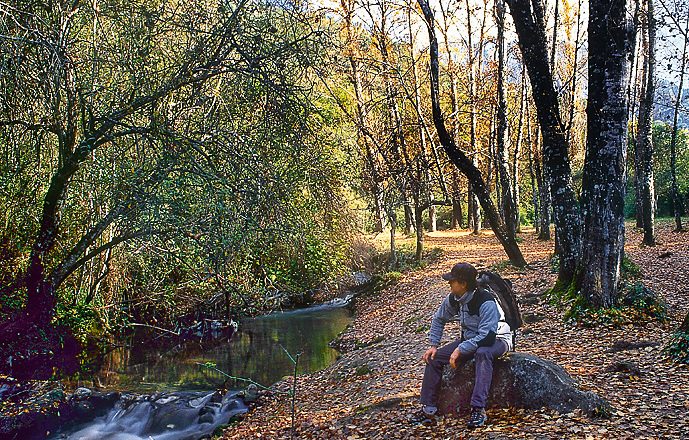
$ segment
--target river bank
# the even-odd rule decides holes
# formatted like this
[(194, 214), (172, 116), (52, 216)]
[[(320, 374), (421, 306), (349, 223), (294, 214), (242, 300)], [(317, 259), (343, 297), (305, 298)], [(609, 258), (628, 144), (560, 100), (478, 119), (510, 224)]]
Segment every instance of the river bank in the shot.
[[(344, 352), (338, 362), (323, 371), (300, 377), (296, 398), (298, 438), (348, 439), (497, 437), (508, 438), (680, 438), (689, 431), (689, 421), (684, 417), (689, 408), (689, 367), (672, 363), (663, 353), (663, 346), (686, 313), (689, 294), (685, 287), (689, 281), (685, 269), (689, 263), (689, 236), (673, 233), (669, 223), (660, 223), (657, 230), (659, 245), (652, 248), (640, 246), (642, 236), (628, 223), (626, 255), (641, 268), (644, 283), (665, 298), (668, 304), (668, 321), (618, 327), (588, 328), (564, 324), (562, 310), (550, 304), (542, 295), (553, 284), (556, 276), (551, 267), (552, 242), (539, 242), (529, 228), (520, 234), (522, 249), (531, 268), (521, 271), (503, 263), (505, 258), (498, 241), (488, 231), (474, 237), (465, 231), (430, 232), (426, 237), (427, 246), (441, 247), (444, 256), (424, 270), (403, 275), (398, 283), (373, 296), (357, 302), (354, 322), (337, 342)], [(448, 291), (439, 274), (461, 259), (480, 267), (496, 270), (513, 281), (523, 312), (530, 322), (520, 336), (517, 349), (558, 363), (587, 390), (593, 391), (610, 401), (615, 411), (609, 420), (589, 419), (578, 413), (560, 415), (551, 411), (532, 411), (509, 409), (489, 409), (489, 424), (478, 432), (468, 432), (462, 419), (441, 418), (434, 427), (410, 425), (407, 417), (416, 409), (423, 368), (420, 357), (426, 346), (426, 334), (432, 313)], [(291, 438), (289, 401), (277, 395), (267, 395), (243, 423), (224, 432), (223, 439), (272, 438)], [(609, 369), (624, 360), (639, 367), (639, 376)], [(624, 341), (648, 341), (651, 345), (638, 349), (624, 349)], [(457, 333), (455, 329), (448, 329), (446, 339)]]
[[(252, 400), (241, 391), (248, 386), (247, 380), (267, 388), (295, 370), (286, 353), (300, 353), (299, 373), (310, 373), (328, 367), (339, 354), (327, 344), (351, 322), (350, 296), (307, 308), (267, 315), (243, 320), (236, 331), (215, 333), (202, 338), (179, 338), (166, 336), (164, 340), (154, 339), (147, 332), (123, 341), (120, 347), (107, 354), (98, 372), (76, 381), (22, 381), (7, 377), (0, 378), (0, 438), (42, 438), (60, 428), (66, 438), (97, 438), (101, 435), (148, 439), (152, 433), (170, 438), (199, 438), (247, 411), (244, 400)], [(184, 422), (166, 423), (166, 409), (172, 405), (178, 407), (176, 411), (197, 415), (196, 419), (190, 416)], [(209, 404), (192, 404), (201, 397), (211, 400)]]

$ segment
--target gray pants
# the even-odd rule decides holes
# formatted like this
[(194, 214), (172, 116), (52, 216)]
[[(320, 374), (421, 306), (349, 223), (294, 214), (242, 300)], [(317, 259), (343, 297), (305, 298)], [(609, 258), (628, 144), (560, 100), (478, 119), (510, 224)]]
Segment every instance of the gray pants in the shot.
[[(479, 347), (475, 353), (469, 354), (461, 353), (458, 363), (463, 363), (475, 357), (475, 383), (471, 399), (471, 406), (485, 408), (492, 380), (493, 366), (493, 360), (508, 351), (508, 345), (498, 338), (493, 345), (488, 347)], [(449, 364), (450, 356), (461, 342), (457, 340), (438, 349), (434, 358), (426, 365), (422, 384), (420, 401), (423, 405), (436, 406), (444, 366)]]

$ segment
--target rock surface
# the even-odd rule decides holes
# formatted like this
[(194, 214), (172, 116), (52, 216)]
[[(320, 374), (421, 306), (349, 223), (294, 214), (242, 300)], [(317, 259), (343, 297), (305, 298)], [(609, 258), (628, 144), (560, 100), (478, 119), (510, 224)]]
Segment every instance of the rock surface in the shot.
[[(606, 414), (610, 409), (609, 403), (592, 392), (581, 391), (574, 380), (569, 376), (563, 368), (549, 361), (524, 353), (509, 353), (508, 355), (495, 361), (492, 386), (489, 396), (488, 407), (511, 407), (533, 409), (547, 407), (565, 414), (576, 409), (582, 409), (587, 415)], [(469, 410), (469, 404), (474, 384), (474, 362), (470, 361), (455, 370), (447, 366), (443, 376), (438, 406), (440, 412), (444, 414), (463, 413)]]
[[(10, 403), (14, 402), (17, 407), (17, 411), (8, 410), (0, 411), (0, 438), (31, 440), (44, 438), (59, 426), (68, 423), (77, 423), (89, 420), (103, 414), (114, 405), (120, 397), (119, 393), (102, 393), (85, 388), (78, 388), (72, 396), (67, 396), (58, 383), (33, 383), (11, 382), (8, 377), (0, 387), (0, 397), (7, 399)], [(16, 401), (16, 396), (23, 396), (24, 402)], [(47, 386), (55, 387), (46, 393)]]

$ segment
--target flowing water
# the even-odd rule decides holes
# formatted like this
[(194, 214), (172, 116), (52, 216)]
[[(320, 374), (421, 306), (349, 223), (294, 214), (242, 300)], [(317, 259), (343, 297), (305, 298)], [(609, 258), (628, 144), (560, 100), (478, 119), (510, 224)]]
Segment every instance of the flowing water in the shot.
[(195, 440), (213, 434), (216, 429), (228, 423), (232, 417), (246, 412), (246, 407), (241, 400), (235, 397), (234, 393), (229, 393), (223, 397), (214, 392), (174, 392), (147, 396), (124, 395), (108, 413), (87, 423), (74, 427), (56, 435), (52, 439), (90, 440)]
[[(93, 379), (94, 384), (106, 389), (130, 392), (137, 395), (123, 394), (123, 398), (106, 414), (84, 425), (66, 429), (54, 438), (76, 440), (106, 439), (119, 440), (194, 440), (210, 434), (219, 426), (227, 423), (235, 415), (247, 411), (244, 403), (232, 393), (222, 396), (211, 391), (225, 384), (228, 388), (241, 389), (248, 384), (240, 380), (227, 380), (227, 375), (249, 379), (268, 386), (293, 373), (294, 364), (286, 352), (294, 356), (299, 353), (298, 373), (315, 372), (328, 366), (336, 360), (337, 352), (328, 345), (351, 321), (351, 312), (343, 306), (345, 301), (334, 302), (305, 309), (267, 315), (242, 321), (237, 332), (230, 338), (222, 337), (199, 341), (189, 341), (173, 347), (141, 334), (135, 335), (122, 347), (110, 353), (106, 358), (102, 369)], [(214, 368), (200, 366), (211, 364)]]

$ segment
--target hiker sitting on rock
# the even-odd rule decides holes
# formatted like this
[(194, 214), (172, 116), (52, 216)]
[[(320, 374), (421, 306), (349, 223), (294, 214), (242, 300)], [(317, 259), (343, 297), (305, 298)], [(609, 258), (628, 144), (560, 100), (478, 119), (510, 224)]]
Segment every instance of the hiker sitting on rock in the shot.
[[(505, 320), (504, 313), (491, 291), (477, 286), (477, 271), (470, 263), (457, 263), (449, 273), (442, 275), (443, 279), (449, 281), (451, 292), (443, 301), (433, 316), (429, 334), (430, 346), (422, 356), (426, 364), (422, 385), (420, 402), (424, 406), (413, 419), (419, 422), (433, 418), (438, 410), (437, 401), (442, 377), (443, 367), (448, 364), (453, 368), (473, 358), (475, 359), (475, 384), (471, 400), (472, 409), (468, 427), (475, 428), (483, 425), (487, 420), (485, 409), (492, 378), (494, 360), (511, 349), (513, 343), (511, 329)], [(438, 349), (446, 323), (459, 317), (463, 337)]]

